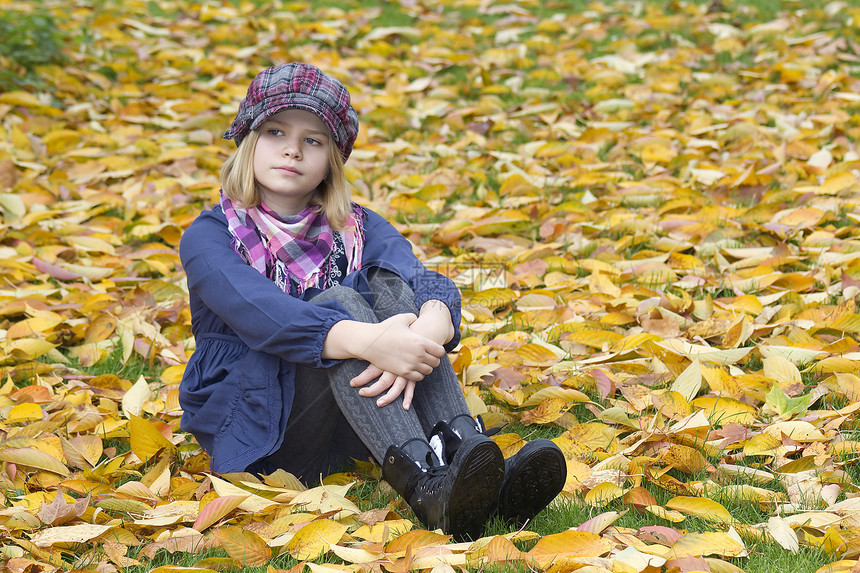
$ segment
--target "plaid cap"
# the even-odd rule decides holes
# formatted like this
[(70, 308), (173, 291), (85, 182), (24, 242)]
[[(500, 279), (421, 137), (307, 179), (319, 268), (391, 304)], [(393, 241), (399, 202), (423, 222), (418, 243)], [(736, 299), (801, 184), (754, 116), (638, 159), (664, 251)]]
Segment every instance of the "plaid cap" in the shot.
[(358, 131), (358, 115), (351, 105), (349, 92), (341, 82), (327, 75), (315, 66), (303, 63), (289, 63), (265, 69), (258, 74), (250, 84), (245, 98), (241, 101), (238, 112), (230, 127), (223, 135), (223, 139), (233, 139), (237, 147), (246, 136), (273, 115), (286, 109), (302, 109), (316, 114), (330, 130), (336, 145), (345, 161), (351, 153)]

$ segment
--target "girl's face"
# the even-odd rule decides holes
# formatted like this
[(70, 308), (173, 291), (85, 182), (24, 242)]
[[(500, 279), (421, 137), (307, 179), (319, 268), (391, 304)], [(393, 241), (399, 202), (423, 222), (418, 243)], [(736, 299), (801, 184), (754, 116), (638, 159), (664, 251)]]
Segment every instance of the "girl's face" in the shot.
[(330, 147), (333, 143), (328, 129), (317, 115), (301, 109), (288, 109), (273, 115), (260, 128), (260, 135), (254, 151), (253, 161), (254, 175), (259, 187), (262, 201), (270, 208), (281, 215), (295, 215), (306, 207), (314, 192), (329, 172)]

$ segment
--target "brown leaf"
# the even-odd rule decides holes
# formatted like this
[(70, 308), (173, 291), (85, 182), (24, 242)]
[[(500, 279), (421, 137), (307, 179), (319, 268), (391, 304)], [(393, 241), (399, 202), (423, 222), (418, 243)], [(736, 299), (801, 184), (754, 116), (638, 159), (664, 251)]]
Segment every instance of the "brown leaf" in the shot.
[(70, 504), (66, 502), (61, 491), (58, 489), (53, 501), (49, 504), (43, 504), (38, 514), (39, 519), (45, 524), (55, 526), (63, 525), (81, 516), (85, 511), (89, 505), (90, 499), (89, 495)]

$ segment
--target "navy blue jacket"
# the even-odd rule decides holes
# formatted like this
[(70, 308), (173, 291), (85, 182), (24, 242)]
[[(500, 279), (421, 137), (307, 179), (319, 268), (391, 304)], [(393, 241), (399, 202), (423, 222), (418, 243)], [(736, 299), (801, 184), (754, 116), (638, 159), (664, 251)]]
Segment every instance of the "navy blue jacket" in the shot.
[[(320, 357), (328, 331), (335, 323), (353, 317), (338, 302), (312, 303), (306, 301), (321, 291), (309, 288), (301, 299), (285, 294), (275, 284), (246, 263), (231, 247), (231, 237), (223, 211), (218, 207), (202, 212), (182, 236), (180, 247), (180, 256), (187, 278), (196, 349), (189, 361), (180, 385), (179, 400), (183, 410), (180, 428), (191, 433), (211, 456), (211, 470), (221, 473), (243, 471), (252, 463), (272, 453), (280, 447), (292, 404), (296, 365), (325, 368), (338, 362)], [(451, 311), (456, 336), (444, 347), (450, 352), (459, 342), (460, 293), (450, 279), (427, 269), (414, 255), (410, 244), (387, 220), (365, 208), (365, 240), (361, 270), (346, 276), (341, 283), (362, 292), (368, 268), (381, 267), (397, 274), (413, 288), (417, 308), (429, 300), (442, 300)]]

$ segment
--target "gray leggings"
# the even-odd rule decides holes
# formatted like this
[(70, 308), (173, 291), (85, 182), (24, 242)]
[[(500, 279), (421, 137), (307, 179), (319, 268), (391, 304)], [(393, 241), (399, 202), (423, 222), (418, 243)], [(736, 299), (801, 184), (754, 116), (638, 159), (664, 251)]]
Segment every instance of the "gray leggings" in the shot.
[[(355, 359), (347, 359), (327, 369), (318, 369), (301, 366), (297, 367), (295, 395), (282, 446), (276, 452), (254, 464), (249, 470), (265, 474), (281, 467), (307, 483), (316, 483), (320, 477), (345, 468), (354, 459), (366, 459), (372, 455), (377, 461), (382, 460), (388, 447), (402, 444), (414, 438), (426, 440), (435, 423), (469, 413), (460, 384), (447, 356), (443, 356), (440, 365), (416, 385), (411, 410), (403, 410), (401, 396), (383, 408), (376, 405), (377, 397), (363, 397), (348, 382), (366, 368), (369, 363)], [(372, 269), (368, 272), (369, 296), (373, 302), (372, 307), (359, 292), (347, 287), (337, 286), (325, 290), (313, 298), (313, 303), (336, 299), (360, 322), (375, 323), (401, 313), (418, 313), (411, 288), (396, 275), (382, 269)]]

